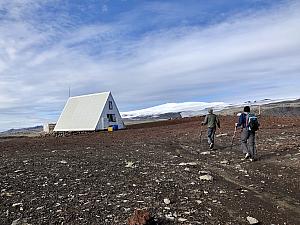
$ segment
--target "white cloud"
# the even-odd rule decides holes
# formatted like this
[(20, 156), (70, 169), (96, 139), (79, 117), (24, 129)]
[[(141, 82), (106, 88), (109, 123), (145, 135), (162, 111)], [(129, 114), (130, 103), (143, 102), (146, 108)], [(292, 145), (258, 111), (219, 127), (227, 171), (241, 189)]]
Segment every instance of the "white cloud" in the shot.
[(235, 101), (260, 98), (297, 97), (298, 93), (300, 66), (300, 5), (293, 1), (288, 5), (246, 16), (240, 15), (219, 23), (204, 27), (192, 26), (180, 26), (143, 34), (138, 38), (130, 38), (131, 25), (123, 22), (115, 23), (77, 25), (72, 21), (68, 22), (68, 18), (64, 14), (61, 24), (70, 24), (68, 29), (64, 29), (57, 24), (39, 24), (29, 16), (42, 6), (42, 1), (35, 2), (33, 9), (30, 1), (14, 1), (6, 6), (7, 1), (1, 1), (0, 8), (8, 12), (8, 18), (0, 21), (0, 115), (12, 110), (17, 113), (7, 119), (1, 115), (0, 130), (15, 126), (18, 117), (35, 123), (39, 120), (56, 120), (58, 112), (63, 106), (67, 97), (69, 85), (73, 95), (112, 90), (121, 110), (137, 109), (167, 102), (174, 102), (209, 99), (216, 101), (237, 102)]

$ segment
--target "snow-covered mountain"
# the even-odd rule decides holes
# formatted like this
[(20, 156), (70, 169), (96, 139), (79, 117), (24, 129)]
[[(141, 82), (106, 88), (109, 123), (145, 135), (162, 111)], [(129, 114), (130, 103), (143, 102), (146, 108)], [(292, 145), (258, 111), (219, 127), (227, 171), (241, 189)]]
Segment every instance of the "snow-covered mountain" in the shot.
[(182, 103), (168, 103), (148, 108), (139, 110), (124, 112), (120, 113), (123, 118), (128, 118), (143, 117), (152, 116), (154, 117), (162, 114), (171, 113), (181, 113), (183, 118), (184, 117), (194, 115), (198, 115), (206, 113), (207, 108), (212, 108), (216, 111), (218, 111), (224, 109), (224, 108), (233, 105), (228, 103), (220, 102), (214, 102), (210, 103), (204, 102), (186, 102)]
[(213, 108), (215, 112), (220, 111), (227, 108), (234, 107), (241, 107), (245, 105), (263, 105), (272, 103), (276, 103), (286, 101), (295, 100), (298, 98), (290, 98), (288, 99), (266, 99), (260, 100), (248, 101), (241, 103), (236, 103), (214, 102), (209, 103), (207, 102), (194, 102), (172, 103), (168, 103), (148, 108), (137, 110), (125, 112), (121, 112), (122, 118), (127, 119), (135, 118), (150, 117), (154, 118), (164, 114), (173, 113), (180, 113), (181, 117), (189, 117), (199, 115), (203, 115), (207, 113), (207, 108)]

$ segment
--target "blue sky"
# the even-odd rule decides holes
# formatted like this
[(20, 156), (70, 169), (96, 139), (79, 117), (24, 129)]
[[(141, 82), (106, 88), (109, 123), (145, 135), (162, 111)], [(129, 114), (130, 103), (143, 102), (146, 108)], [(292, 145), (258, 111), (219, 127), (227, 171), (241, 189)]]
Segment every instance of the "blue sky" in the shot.
[(267, 98), (278, 98), (299, 97), (300, 71), (300, 1), (252, 0), (187, 0), (183, 1), (99, 0), (0, 0), (0, 130), (41, 124), (48, 121), (56, 121), (68, 97), (68, 87), (71, 86), (71, 95), (78, 95), (111, 90), (121, 111), (134, 110), (170, 102), (203, 101), (211, 102), (220, 101), (231, 103)]

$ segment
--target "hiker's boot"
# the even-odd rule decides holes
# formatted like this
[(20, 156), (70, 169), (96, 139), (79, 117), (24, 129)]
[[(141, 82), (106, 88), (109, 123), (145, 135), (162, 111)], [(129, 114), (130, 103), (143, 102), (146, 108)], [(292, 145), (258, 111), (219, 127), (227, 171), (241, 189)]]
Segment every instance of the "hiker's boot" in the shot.
[(248, 154), (247, 152), (244, 159), (248, 159), (250, 156), (249, 152)]
[(252, 162), (257, 161), (256, 157), (251, 157), (250, 160)]

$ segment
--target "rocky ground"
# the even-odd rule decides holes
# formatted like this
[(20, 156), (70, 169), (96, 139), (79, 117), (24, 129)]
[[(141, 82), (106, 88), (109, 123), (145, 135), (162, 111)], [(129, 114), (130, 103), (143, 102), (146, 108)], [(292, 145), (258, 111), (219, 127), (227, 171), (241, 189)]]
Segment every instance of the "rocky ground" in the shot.
[(64, 137), (8, 138), (0, 140), (0, 224), (114, 224), (118, 225), (127, 224), (127, 219), (138, 208), (146, 209), (154, 219), (153, 224), (250, 224), (251, 218), (263, 224), (300, 224), (300, 118), (261, 117), (262, 126), (257, 138), (258, 162), (242, 161), (243, 155), (239, 152), (238, 139), (234, 139), (234, 144), (231, 149), (232, 127), (235, 117), (221, 117), (222, 128), (219, 132), (214, 150), (208, 149), (204, 132), (200, 139), (199, 118), (181, 119), (155, 123), (135, 125), (126, 130), (111, 133), (105, 132), (75, 135)]

